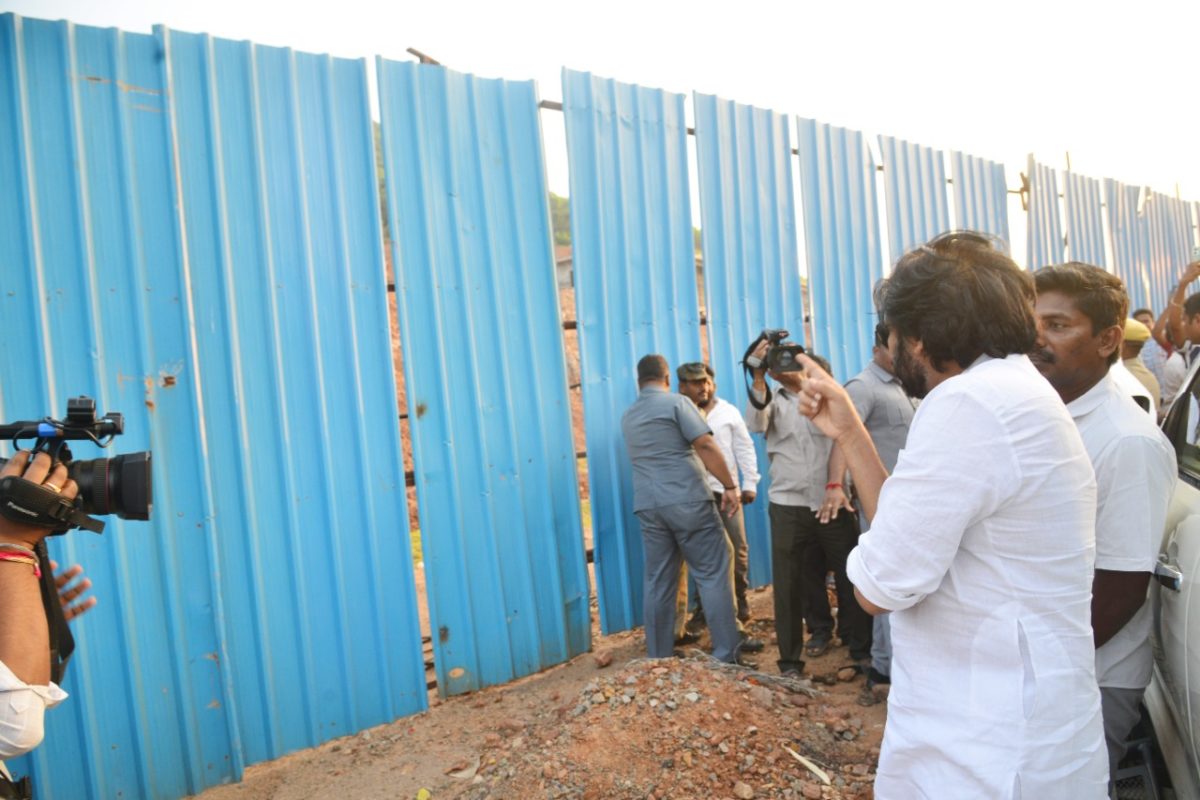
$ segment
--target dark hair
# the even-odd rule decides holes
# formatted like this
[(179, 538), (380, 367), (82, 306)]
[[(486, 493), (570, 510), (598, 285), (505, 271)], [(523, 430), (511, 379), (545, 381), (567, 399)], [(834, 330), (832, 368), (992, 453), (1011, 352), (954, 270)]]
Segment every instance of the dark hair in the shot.
[(637, 363), (637, 377), (639, 385), (655, 381), (661, 381), (667, 379), (669, 374), (669, 366), (663, 355), (652, 354), (642, 357)]
[(1183, 307), (1184, 314), (1188, 319), (1200, 313), (1200, 292), (1190, 295), (1184, 302)]
[(902, 336), (920, 341), (934, 369), (941, 371), (945, 363), (952, 360), (964, 370), (983, 354), (998, 358), (1031, 352), (1037, 336), (1033, 307), (1035, 297), (1033, 279), (1006, 255), (1003, 242), (981, 233), (963, 231), (944, 234), (905, 254), (897, 263), (891, 275), (876, 291), (876, 299), (886, 325)]
[(806, 354), (821, 367), (826, 372), (832, 375), (832, 370), (830, 364), (823, 356), (811, 352)]
[[(1069, 297), (1077, 309), (1091, 320), (1093, 336), (1110, 327), (1123, 327), (1127, 315), (1129, 300), (1123, 283), (1119, 278), (1098, 267), (1080, 262), (1070, 262), (1063, 264), (1044, 267), (1034, 273), (1035, 285), (1038, 293), (1057, 292)], [(1119, 346), (1107, 357), (1110, 365), (1120, 357)]]
[(1149, 308), (1138, 308), (1130, 313), (1130, 318), (1137, 318), (1141, 314), (1145, 314), (1149, 315), (1152, 319), (1155, 318), (1154, 312)]
[(876, 324), (874, 332), (874, 345), (880, 347), (888, 347), (889, 330), (886, 324), (881, 321)]

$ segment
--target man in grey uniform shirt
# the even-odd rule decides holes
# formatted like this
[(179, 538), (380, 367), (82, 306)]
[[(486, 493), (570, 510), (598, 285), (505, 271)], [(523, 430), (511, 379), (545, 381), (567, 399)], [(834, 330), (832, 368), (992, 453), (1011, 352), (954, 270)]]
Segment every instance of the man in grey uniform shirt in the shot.
[[(917, 402), (905, 392), (899, 380), (894, 374), (894, 366), (888, 347), (889, 330), (882, 322), (876, 325), (872, 360), (861, 372), (846, 383), (845, 388), (859, 416), (863, 421), (885, 468), (890, 472), (894, 470), (900, 452), (904, 447)], [(889, 615), (881, 614), (874, 616), (870, 666), (865, 690), (860, 698), (860, 703), (870, 705), (876, 700), (870, 689), (875, 685), (890, 683), (891, 641)], [(869, 528), (869, 520), (860, 512), (860, 525), (864, 534)]]
[(705, 609), (716, 659), (727, 662), (737, 662), (740, 637), (736, 624), (730, 570), (729, 546), (717, 506), (704, 478), (706, 467), (724, 487), (719, 511), (729, 516), (740, 508), (740, 493), (707, 424), (689, 398), (669, 392), (669, 366), (661, 355), (647, 355), (637, 363), (639, 397), (621, 418), (622, 432), (633, 468), (634, 510), (641, 527), (644, 555), (644, 616), (648, 656), (656, 659), (673, 656), (675, 607), (681, 560), (685, 560), (696, 583)]

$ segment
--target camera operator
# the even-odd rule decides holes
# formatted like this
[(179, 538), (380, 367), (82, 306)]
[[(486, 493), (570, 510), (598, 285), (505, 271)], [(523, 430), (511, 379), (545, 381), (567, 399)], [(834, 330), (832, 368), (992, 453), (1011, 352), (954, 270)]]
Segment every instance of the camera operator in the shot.
[[(45, 527), (20, 524), (0, 515), (0, 642), (0, 761), (20, 756), (37, 747), (42, 740), (44, 710), (61, 702), (68, 695), (50, 680), (50, 649), (48, 620), (41, 593), (40, 570), (34, 548), (51, 530)], [(22, 451), (9, 460), (0, 471), (0, 478), (15, 476), (55, 492), (65, 499), (73, 501), (79, 490), (63, 463), (54, 464), (48, 454), (39, 453), (31, 459), (29, 453)], [(66, 584), (83, 573), (76, 565), (58, 578), (65, 618), (70, 619), (93, 607), (94, 598), (75, 606), (70, 605), (91, 583), (85, 580), (70, 588)], [(5, 783), (10, 778), (0, 764), (0, 797), (7, 797)]]
[[(830, 648), (833, 632), (824, 580), (826, 567), (834, 571), (838, 600), (839, 630), (857, 672), (865, 673), (870, 665), (872, 635), (870, 618), (857, 603), (845, 571), (846, 559), (858, 540), (858, 525), (844, 489), (845, 463), (831, 440), (800, 412), (798, 403), (804, 375), (803, 371), (769, 372), (780, 388), (767, 403), (766, 367), (753, 368), (752, 402), (745, 413), (748, 430), (765, 434), (769, 460), (770, 487), (768, 491), (774, 591), (775, 623), (780, 653), (778, 666), (782, 674), (803, 672), (805, 655), (820, 657)], [(759, 365), (766, 364), (771, 342), (763, 340), (751, 354)], [(811, 635), (808, 647), (802, 650), (803, 624), (807, 620)], [(823, 566), (814, 565), (823, 554)]]

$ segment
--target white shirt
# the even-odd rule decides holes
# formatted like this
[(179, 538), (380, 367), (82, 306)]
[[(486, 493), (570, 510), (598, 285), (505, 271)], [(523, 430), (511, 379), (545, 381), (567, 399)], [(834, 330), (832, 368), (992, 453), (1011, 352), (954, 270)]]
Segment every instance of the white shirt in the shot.
[(1117, 360), (1110, 366), (1109, 374), (1124, 393), (1129, 396), (1143, 398), (1145, 403), (1144, 409), (1141, 403), (1134, 404), (1143, 410), (1153, 422), (1157, 420), (1157, 407), (1158, 399), (1153, 397), (1146, 388), (1121, 361)]
[(1177, 350), (1167, 358), (1163, 365), (1160, 385), (1162, 392), (1162, 407), (1169, 407), (1180, 389), (1187, 373), (1187, 365), (1181, 353)]
[(43, 738), (45, 709), (59, 704), (67, 697), (67, 693), (54, 683), (43, 685), (28, 684), (20, 680), (4, 663), (0, 661), (0, 759), (15, 758), (28, 752), (38, 746)]
[(847, 560), (847, 575), (869, 602), (892, 611), (892, 690), (874, 793), (879, 798), (1068, 798), (1080, 800), (1105, 797), (1108, 777), (1090, 621), (1091, 584), (1094, 564), (1095, 479), (1083, 443), (1061, 400), (1024, 355), (1000, 359), (982, 357), (964, 372), (937, 385), (919, 406), (894, 473), (884, 482), (876, 516)]
[[(741, 477), (740, 486), (742, 491), (755, 491), (760, 478), (757, 468), (757, 456), (754, 445), (741, 414), (733, 404), (714, 396), (714, 402), (707, 414), (706, 420), (713, 433), (714, 439), (720, 448), (731, 475), (737, 483), (740, 470)], [(720, 481), (710, 474), (706, 474), (708, 485), (715, 492), (723, 492), (724, 488)]]
[[(1076, 423), (1095, 471), (1097, 484), (1096, 568), (1124, 572), (1154, 572), (1176, 476), (1175, 454), (1168, 440), (1109, 376), (1066, 406)], [(1153, 665), (1149, 639), (1152, 621), (1149, 603), (1144, 603), (1134, 617), (1096, 652), (1096, 678), (1101, 687), (1143, 689), (1148, 685)]]

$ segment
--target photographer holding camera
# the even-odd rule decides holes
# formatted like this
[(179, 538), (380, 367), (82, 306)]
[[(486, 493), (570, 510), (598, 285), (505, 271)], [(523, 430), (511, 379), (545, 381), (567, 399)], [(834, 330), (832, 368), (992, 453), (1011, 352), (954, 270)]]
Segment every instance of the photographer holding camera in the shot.
[[(746, 359), (753, 377), (746, 417), (748, 430), (765, 434), (770, 466), (769, 508), (776, 631), (780, 653), (778, 664), (781, 674), (804, 672), (804, 653), (814, 658), (825, 653), (831, 645), (833, 621), (829, 611), (824, 579), (826, 567), (834, 571), (837, 590), (840, 637), (848, 647), (855, 670), (863, 674), (870, 665), (871, 619), (858, 605), (845, 572), (846, 558), (858, 540), (858, 525), (844, 489), (845, 463), (832, 441), (798, 410), (804, 372), (795, 357), (803, 348), (783, 341), (785, 331), (766, 331)], [(807, 621), (812, 637), (803, 650), (803, 622)], [(765, 381), (768, 373), (780, 386), (773, 396)], [(824, 564), (816, 563), (822, 554)]]
[[(50, 528), (16, 522), (0, 515), (0, 607), (5, 610), (0, 616), (0, 761), (21, 756), (39, 745), (43, 737), (43, 713), (66, 698), (66, 693), (50, 679), (51, 665), (48, 617), (43, 603), (41, 567), (34, 548), (52, 532)], [(0, 479), (13, 477), (56, 493), (66, 501), (73, 501), (80, 490), (63, 463), (54, 463), (48, 454), (22, 451), (6, 462), (0, 472)], [(86, 579), (68, 588), (69, 583), (83, 573), (76, 565), (56, 579), (65, 618), (69, 620), (90, 609), (95, 603), (94, 597), (72, 607), (72, 602), (91, 586)], [(7, 772), (0, 762), (0, 797), (22, 797)]]

